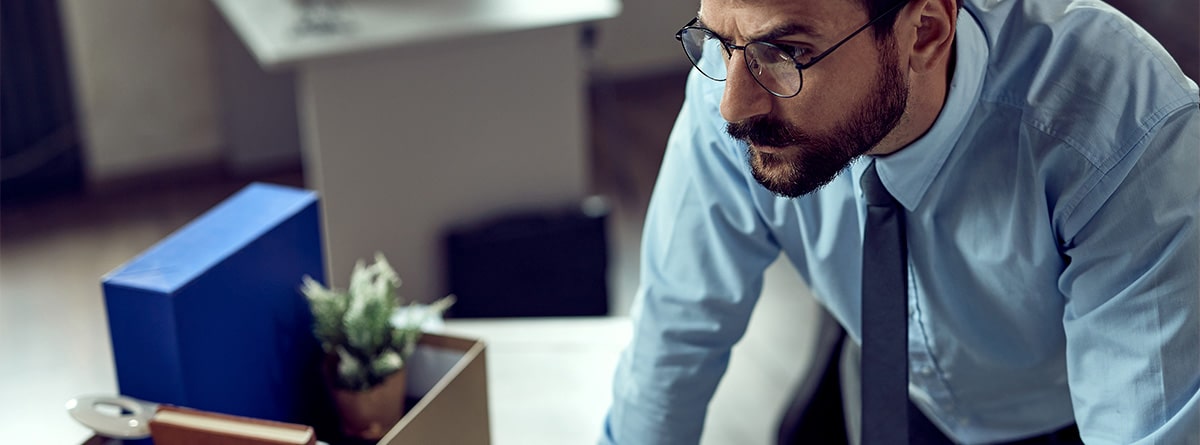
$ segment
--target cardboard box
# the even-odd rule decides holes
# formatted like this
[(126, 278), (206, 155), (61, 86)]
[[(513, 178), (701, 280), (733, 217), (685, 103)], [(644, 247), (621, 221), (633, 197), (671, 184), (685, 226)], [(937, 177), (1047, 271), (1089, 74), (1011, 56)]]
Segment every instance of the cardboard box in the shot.
[(379, 445), (407, 445), (440, 444), (490, 445), (490, 433), (485, 346), (481, 341), (428, 333), (422, 337), (409, 365), (407, 391), (409, 396), (421, 398), (388, 433), (379, 441)]
[[(437, 444), (486, 445), (491, 444), (485, 346), (481, 341), (426, 332), (422, 337), (408, 365), (407, 397), (416, 401), (397, 424), (379, 441), (377, 445), (414, 445)], [(134, 441), (123, 441), (94, 436), (83, 445), (127, 445), (153, 443), (148, 440)], [(313, 390), (322, 391), (326, 390), (321, 387)], [(329, 445), (340, 445), (335, 441)]]

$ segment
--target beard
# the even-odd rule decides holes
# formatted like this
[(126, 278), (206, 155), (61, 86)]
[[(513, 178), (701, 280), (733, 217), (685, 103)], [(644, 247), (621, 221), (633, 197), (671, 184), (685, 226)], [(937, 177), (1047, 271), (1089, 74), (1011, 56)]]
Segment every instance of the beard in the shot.
[(726, 131), (733, 137), (754, 146), (784, 148), (777, 152), (766, 152), (747, 148), (752, 175), (762, 186), (779, 196), (794, 198), (808, 194), (826, 185), (855, 160), (873, 148), (899, 124), (907, 106), (908, 87), (898, 65), (895, 37), (889, 37), (882, 46), (879, 58), (881, 63), (876, 75), (876, 85), (849, 119), (827, 132), (821, 133), (808, 132), (786, 122), (766, 115), (753, 117), (740, 122), (727, 124)]

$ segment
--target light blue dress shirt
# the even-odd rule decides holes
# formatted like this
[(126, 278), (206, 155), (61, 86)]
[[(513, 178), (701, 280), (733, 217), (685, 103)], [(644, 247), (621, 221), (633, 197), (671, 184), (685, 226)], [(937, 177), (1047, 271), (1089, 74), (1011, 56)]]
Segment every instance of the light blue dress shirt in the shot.
[[(958, 22), (955, 70), (946, 104), (932, 128), (913, 144), (876, 162), (884, 184), (908, 212), (910, 397), (946, 435), (965, 444), (1005, 441), (1052, 431), (1076, 421), (1087, 444), (1199, 444), (1200, 434), (1200, 94), (1163, 49), (1146, 32), (1108, 6), (1097, 2), (970, 0)], [(868, 161), (862, 158), (820, 191), (798, 199), (776, 198), (750, 176), (745, 145), (727, 136), (718, 108), (724, 85), (692, 72), (687, 84), (687, 96), (672, 133), (644, 226), (641, 283), (633, 310), (635, 337), (620, 359), (602, 443), (669, 444), (697, 443), (710, 399), (761, 291), (763, 271), (782, 251), (856, 343), (860, 341), (861, 236), (865, 210), (857, 181)]]

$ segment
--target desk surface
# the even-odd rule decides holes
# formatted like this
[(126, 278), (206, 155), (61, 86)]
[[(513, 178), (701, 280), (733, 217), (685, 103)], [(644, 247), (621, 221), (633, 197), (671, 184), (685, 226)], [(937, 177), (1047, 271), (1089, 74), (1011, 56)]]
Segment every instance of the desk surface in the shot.
[(618, 14), (621, 8), (619, 0), (582, 0), (560, 1), (520, 0), (354, 0), (329, 1), (336, 6), (329, 15), (337, 25), (332, 32), (301, 31), (300, 22), (305, 11), (298, 0), (212, 0), (263, 67), (272, 69), (323, 57), (408, 44), (491, 33), (529, 29), (611, 18)]
[(486, 345), (492, 440), (494, 445), (518, 445), (594, 443), (599, 437), (604, 414), (611, 400), (611, 381), (619, 354), (631, 338), (631, 324), (627, 318), (573, 318), (470, 320), (448, 320), (443, 331), (448, 334), (482, 339)]

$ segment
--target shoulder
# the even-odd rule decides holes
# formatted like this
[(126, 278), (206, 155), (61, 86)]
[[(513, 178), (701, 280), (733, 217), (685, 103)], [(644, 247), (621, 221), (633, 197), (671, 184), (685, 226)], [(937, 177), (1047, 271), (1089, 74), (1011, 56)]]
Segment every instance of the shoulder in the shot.
[(1081, 0), (968, 0), (967, 10), (978, 18), (987, 37), (990, 53), (982, 100), (1019, 112), (1023, 124), (1073, 149), (1096, 168), (1107, 169), (1171, 114), (1184, 108), (1197, 106), (1198, 96), (1196, 84), (1185, 76), (1171, 57), (1147, 32), (1123, 14), (1102, 2)]

